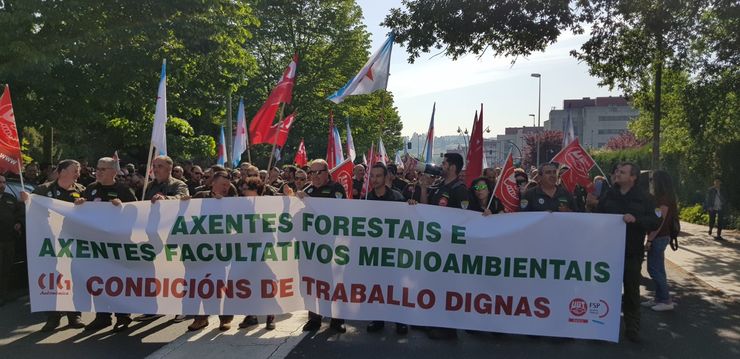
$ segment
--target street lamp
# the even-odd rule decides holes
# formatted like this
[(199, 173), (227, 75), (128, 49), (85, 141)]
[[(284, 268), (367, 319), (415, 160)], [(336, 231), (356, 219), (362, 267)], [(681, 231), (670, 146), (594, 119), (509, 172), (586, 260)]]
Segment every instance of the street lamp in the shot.
[[(532, 73), (531, 76), (532, 77), (538, 78), (538, 104), (537, 123), (537, 127), (541, 126), (540, 125), (540, 121), (541, 115), (540, 117), (541, 99), (541, 74), (537, 73)], [(536, 130), (535, 132), (536, 138), (536, 152), (537, 150), (536, 160), (537, 168), (539, 168), (540, 162), (540, 145), (539, 136)]]
[(467, 156), (467, 152), (469, 140), (468, 133), (469, 133), (467, 127), (464, 131), (459, 127), (458, 126), (457, 133), (459, 134), (463, 137), (464, 143), (464, 152), (466, 158)]
[(536, 116), (535, 114), (529, 114), (529, 116), (531, 116), (533, 120), (533, 127), (536, 127), (536, 121), (535, 123), (536, 119), (535, 120)]

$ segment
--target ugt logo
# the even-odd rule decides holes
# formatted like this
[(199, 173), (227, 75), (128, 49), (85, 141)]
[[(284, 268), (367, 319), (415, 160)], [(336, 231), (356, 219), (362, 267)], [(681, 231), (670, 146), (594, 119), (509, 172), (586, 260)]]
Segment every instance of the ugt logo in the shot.
[(43, 294), (57, 294), (57, 292), (61, 292), (70, 291), (72, 288), (72, 283), (71, 279), (65, 279), (62, 273), (55, 272), (49, 273), (42, 273), (38, 278), (37, 283)]

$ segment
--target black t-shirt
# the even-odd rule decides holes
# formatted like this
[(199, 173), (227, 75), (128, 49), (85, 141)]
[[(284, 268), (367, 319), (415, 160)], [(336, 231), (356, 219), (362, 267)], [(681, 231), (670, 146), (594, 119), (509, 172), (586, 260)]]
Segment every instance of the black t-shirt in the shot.
[(391, 188), (395, 190), (400, 192), (404, 191), (409, 184), (409, 182), (401, 178), (397, 177), (392, 181), (391, 186)]
[[(193, 198), (214, 198), (213, 193), (211, 190), (206, 190), (208, 191), (202, 191), (195, 193), (196, 194), (191, 197)], [(225, 197), (235, 197), (230, 191)]]
[(137, 198), (131, 189), (123, 183), (115, 183), (112, 185), (103, 185), (98, 182), (93, 182), (84, 190), (83, 197), (88, 201), (99, 201), (108, 202), (117, 198), (121, 200), (121, 202), (130, 202), (137, 201)]
[(456, 208), (462, 208), (461, 202), (468, 200), (468, 191), (464, 183), (458, 179), (456, 179), (449, 183), (442, 183), (436, 187), (430, 187), (430, 196), (429, 203), (433, 205)]
[(342, 199), (347, 197), (344, 187), (338, 183), (333, 181), (329, 181), (323, 186), (317, 187), (312, 184), (303, 191), (309, 196), (312, 197), (329, 198), (333, 198)]
[(561, 206), (572, 211), (576, 211), (576, 205), (570, 193), (561, 186), (556, 186), (556, 190), (553, 197), (551, 197), (544, 192), (540, 186), (537, 186), (526, 191), (520, 202), (520, 206), (523, 211), (546, 211), (559, 212)]
[(359, 198), (363, 188), (364, 182), (363, 180), (358, 180), (353, 178), (353, 182), (352, 186), (353, 196), (355, 199)]
[(82, 198), (86, 187), (76, 182), (70, 190), (59, 187), (57, 180), (52, 182), (48, 182), (38, 186), (33, 193), (35, 194), (44, 196), (68, 202), (74, 202), (78, 198)]
[(404, 196), (396, 190), (386, 186), (386, 189), (384, 195), (379, 197), (376, 195), (375, 190), (371, 190), (368, 194), (367, 200), (391, 201), (404, 202), (405, 200)]
[(24, 207), (22, 203), (17, 200), (14, 196), (8, 193), (0, 193), (0, 241), (8, 241), (15, 238), (14, 227), (16, 223), (22, 223), (22, 219), (24, 214)]
[(402, 193), (405, 199), (408, 200), (412, 199), (416, 201), (420, 201), (421, 192), (421, 188), (418, 184), (414, 183), (410, 183), (403, 189)]

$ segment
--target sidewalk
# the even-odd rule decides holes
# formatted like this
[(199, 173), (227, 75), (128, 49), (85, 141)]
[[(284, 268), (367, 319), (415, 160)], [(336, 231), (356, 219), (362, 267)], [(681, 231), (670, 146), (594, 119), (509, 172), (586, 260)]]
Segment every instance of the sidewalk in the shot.
[(718, 241), (708, 234), (708, 227), (685, 222), (681, 222), (682, 233), (679, 237), (679, 248), (676, 252), (668, 248), (665, 253), (667, 259), (686, 272), (694, 276), (720, 292), (730, 300), (735, 301), (740, 301), (740, 236), (737, 231), (723, 231), (724, 241)]

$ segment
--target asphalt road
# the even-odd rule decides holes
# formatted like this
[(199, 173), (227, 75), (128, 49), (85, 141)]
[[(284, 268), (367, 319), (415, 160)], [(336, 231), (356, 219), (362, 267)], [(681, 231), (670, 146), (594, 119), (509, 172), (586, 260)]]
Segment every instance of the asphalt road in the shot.
[[(713, 289), (675, 265), (669, 264), (668, 269), (672, 293), (678, 305), (675, 311), (659, 313), (643, 308), (642, 323), (643, 343), (637, 344), (624, 341), (617, 344), (590, 340), (568, 340), (511, 335), (475, 334), (459, 331), (459, 339), (455, 341), (431, 341), (422, 331), (412, 329), (407, 336), (396, 336), (393, 324), (387, 325), (384, 332), (371, 334), (364, 332), (367, 322), (349, 321), (347, 334), (337, 334), (324, 330), (305, 337), (293, 348), (282, 348), (289, 358), (469, 358), (495, 357), (518, 358), (596, 358), (600, 359), (633, 357), (650, 358), (740, 358), (740, 303)], [(94, 333), (73, 329), (63, 329), (50, 334), (38, 332), (44, 321), (44, 313), (30, 313), (28, 299), (19, 299), (0, 308), (0, 358), (35, 358), (52, 356), (56, 358), (143, 358), (185, 334), (188, 323), (170, 323), (171, 315), (150, 323), (135, 323), (129, 331), (122, 333), (112, 333), (106, 330)], [(220, 333), (215, 329), (211, 332), (187, 338), (189, 348), (196, 348), (199, 344), (212, 346)], [(227, 357), (260, 357), (254, 346), (231, 346)], [(238, 335), (265, 338), (265, 330), (255, 330), (247, 334), (234, 330)], [(652, 286), (645, 273), (644, 284), (648, 290)], [(92, 313), (83, 315), (86, 322), (92, 320)], [(178, 357), (187, 352), (164, 357)], [(269, 358), (284, 357), (270, 354)]]

